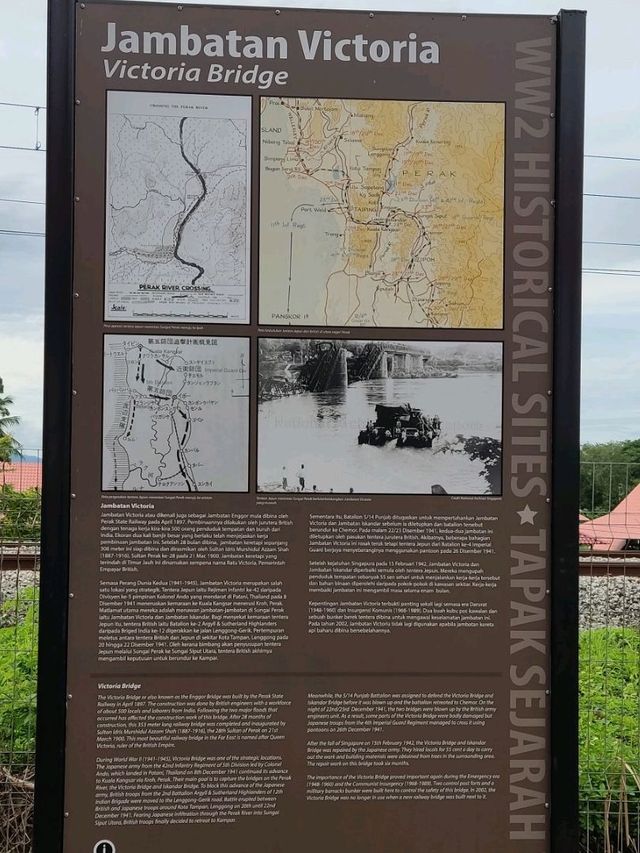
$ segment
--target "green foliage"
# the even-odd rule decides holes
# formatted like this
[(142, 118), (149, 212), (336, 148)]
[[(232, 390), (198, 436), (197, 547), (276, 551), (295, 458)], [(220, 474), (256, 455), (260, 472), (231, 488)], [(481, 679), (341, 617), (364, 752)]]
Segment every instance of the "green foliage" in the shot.
[(590, 853), (633, 850), (630, 840), (637, 837), (640, 830), (638, 815), (640, 808), (640, 754), (640, 631), (628, 628), (604, 628), (581, 632), (580, 639), (579, 716), (580, 790), (583, 837), (589, 833)]
[(20, 418), (11, 414), (11, 407), (14, 402), (12, 398), (4, 394), (4, 386), (0, 378), (0, 462), (9, 462), (21, 449), (20, 445), (9, 430), (20, 423)]
[(23, 491), (17, 491), (11, 486), (5, 485), (0, 487), (0, 540), (7, 542), (23, 542), (31, 540), (39, 541), (40, 531), (41, 493), (36, 489), (30, 489)]
[(1, 620), (15, 623), (0, 628), (0, 764), (16, 774), (34, 762), (35, 745), (38, 608), (38, 594), (36, 588), (29, 588), (22, 591), (17, 598), (4, 603), (0, 609)]
[(476, 436), (466, 437), (457, 433), (455, 441), (447, 441), (438, 448), (434, 453), (466, 453), (472, 461), (479, 460), (485, 464), (482, 473), (486, 479), (491, 493), (499, 494), (501, 490), (502, 462), (502, 446), (499, 440), (489, 437), (480, 437)]
[(0, 463), (9, 464), (15, 457), (20, 455), (22, 448), (18, 441), (11, 435), (0, 435)]
[(502, 446), (499, 440), (489, 437), (474, 436), (464, 439), (464, 448), (474, 462), (477, 458), (484, 463), (483, 473), (487, 480), (492, 494), (497, 494), (501, 493), (502, 455)]
[(640, 439), (630, 441), (583, 445), (581, 449), (581, 477), (580, 504), (581, 512), (589, 517), (596, 517), (607, 513), (625, 498), (632, 488), (640, 482)]

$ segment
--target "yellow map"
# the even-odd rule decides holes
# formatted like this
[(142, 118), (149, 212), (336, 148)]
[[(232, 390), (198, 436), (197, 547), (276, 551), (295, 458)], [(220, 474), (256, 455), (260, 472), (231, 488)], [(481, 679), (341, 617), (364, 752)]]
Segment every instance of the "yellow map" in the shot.
[(289, 98), (268, 97), (261, 99), (260, 271), (259, 314), (260, 323), (292, 325), (469, 328), (501, 328), (503, 312), (504, 104)]

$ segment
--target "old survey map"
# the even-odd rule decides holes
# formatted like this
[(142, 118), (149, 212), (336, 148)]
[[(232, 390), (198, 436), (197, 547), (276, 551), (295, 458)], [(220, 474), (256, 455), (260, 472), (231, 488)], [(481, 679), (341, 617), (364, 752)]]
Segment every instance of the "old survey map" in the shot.
[(502, 327), (504, 178), (504, 104), (291, 98), (267, 97), (261, 100), (260, 273), (260, 319), (261, 323), (342, 326), (497, 328)]
[(190, 337), (129, 335), (106, 335), (104, 349), (103, 457), (103, 489), (110, 491), (247, 491), (249, 362), (249, 343), (247, 338)]
[(250, 98), (234, 96), (114, 92), (108, 94), (106, 212), (106, 320), (167, 320), (248, 323), (250, 124)]

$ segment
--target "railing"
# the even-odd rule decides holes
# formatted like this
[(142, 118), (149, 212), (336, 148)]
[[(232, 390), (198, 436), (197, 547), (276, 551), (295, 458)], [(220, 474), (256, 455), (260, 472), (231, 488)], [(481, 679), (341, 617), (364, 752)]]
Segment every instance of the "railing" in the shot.
[(31, 841), (34, 783), (37, 655), (38, 601), (40, 571), (40, 488), (29, 487), (34, 481), (34, 471), (30, 462), (28, 471), (19, 471), (21, 462), (12, 464), (11, 479), (7, 476), (0, 486), (0, 853), (28, 853), (31, 849)]
[(588, 853), (637, 853), (640, 849), (640, 551), (634, 534), (640, 522), (640, 494), (633, 491), (640, 478), (640, 465), (628, 463), (605, 463), (595, 462), (582, 465), (581, 512), (590, 520), (581, 525), (580, 568), (580, 772), (581, 851)]
[[(640, 550), (636, 550), (632, 547), (601, 550), (583, 544), (579, 553), (580, 577), (580, 763), (581, 853), (638, 853), (640, 849)], [(37, 656), (37, 605), (40, 566), (39, 535), (40, 491), (21, 491), (6, 485), (0, 488), (0, 853), (30, 853), (33, 789), (36, 660)], [(580, 507), (588, 517), (614, 512), (624, 496), (615, 484), (628, 483), (631, 492), (639, 466), (609, 466), (608, 472), (600, 465), (583, 466), (583, 494), (599, 494), (600, 503)], [(633, 494), (620, 520), (609, 525), (618, 542), (625, 523), (630, 534), (640, 517), (635, 517)], [(605, 498), (588, 479), (593, 476), (616, 487)]]

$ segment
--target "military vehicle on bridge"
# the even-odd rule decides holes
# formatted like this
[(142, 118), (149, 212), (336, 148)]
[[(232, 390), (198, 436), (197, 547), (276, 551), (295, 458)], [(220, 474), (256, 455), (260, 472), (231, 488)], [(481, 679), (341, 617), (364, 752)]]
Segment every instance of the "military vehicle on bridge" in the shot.
[(397, 447), (404, 447), (431, 448), (434, 440), (441, 435), (441, 419), (436, 415), (431, 417), (423, 415), (420, 409), (414, 408), (409, 403), (398, 406), (391, 406), (380, 404), (375, 406), (376, 421), (369, 421), (364, 429), (359, 432), (358, 439), (358, 444), (370, 444), (376, 446), (384, 446), (387, 442), (395, 440)]

